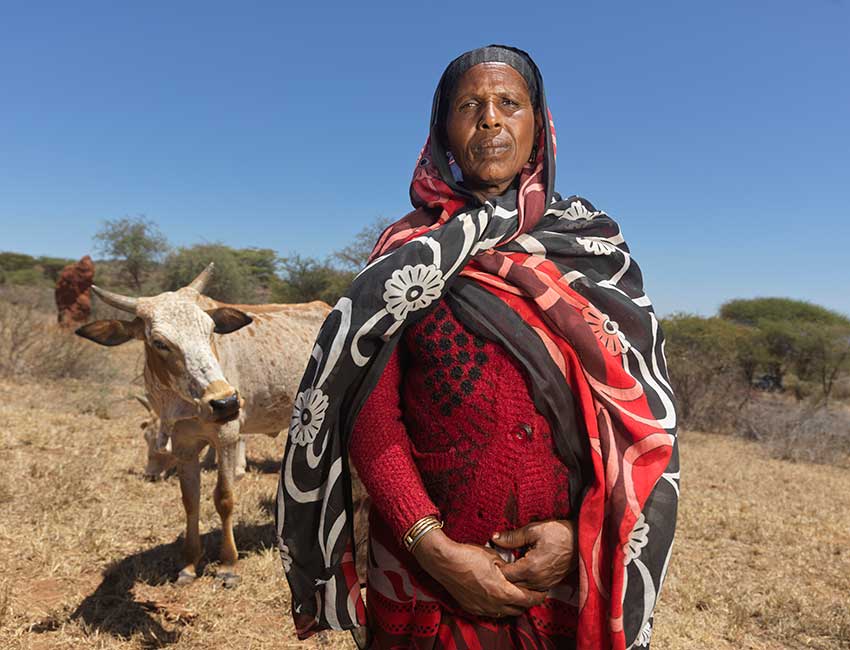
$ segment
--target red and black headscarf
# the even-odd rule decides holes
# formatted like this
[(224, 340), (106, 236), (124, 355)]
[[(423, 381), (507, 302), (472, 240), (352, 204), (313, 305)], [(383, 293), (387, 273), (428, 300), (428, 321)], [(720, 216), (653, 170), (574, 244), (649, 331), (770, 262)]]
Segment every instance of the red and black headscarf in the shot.
[[(420, 318), (442, 297), (468, 328), (502, 344), (528, 370), (535, 405), (550, 423), (559, 454), (569, 468), (571, 508), (578, 516), (579, 620), (576, 646), (581, 649), (649, 647), (654, 608), (670, 558), (679, 488), (675, 409), (663, 352), (663, 337), (637, 267), (615, 221), (580, 197), (562, 199), (554, 190), (556, 141), (539, 71), (527, 53), (494, 45), (462, 56), (447, 68), (435, 94), (430, 137), (418, 159), (410, 189), (415, 210), (391, 226), (381, 236), (369, 261), (323, 323), (297, 395), (278, 488), (276, 526), (279, 546), (292, 594), (293, 612), (300, 637), (322, 629), (353, 629), (366, 621), (354, 564), (351, 492), (346, 445), (358, 413), (381, 374), (404, 328)], [(462, 68), (493, 59), (510, 64), (525, 77), (547, 126), (539, 132), (535, 156), (521, 171), (514, 186), (502, 196), (481, 203), (463, 188), (462, 179), (442, 141), (442, 103)]]

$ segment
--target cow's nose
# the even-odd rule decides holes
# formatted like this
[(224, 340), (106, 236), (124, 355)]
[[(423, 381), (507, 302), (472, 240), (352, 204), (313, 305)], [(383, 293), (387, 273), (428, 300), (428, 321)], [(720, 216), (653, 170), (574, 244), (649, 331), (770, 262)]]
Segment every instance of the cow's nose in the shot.
[(229, 414), (239, 410), (239, 401), (237, 393), (232, 395), (223, 399), (213, 399), (209, 402), (213, 412), (219, 415)]

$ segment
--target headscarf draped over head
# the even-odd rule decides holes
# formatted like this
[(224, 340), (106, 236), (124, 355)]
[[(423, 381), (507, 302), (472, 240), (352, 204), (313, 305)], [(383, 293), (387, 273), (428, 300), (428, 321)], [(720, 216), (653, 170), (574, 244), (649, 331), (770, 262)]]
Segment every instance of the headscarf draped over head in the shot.
[[(297, 394), (277, 495), (276, 524), (278, 543), (292, 594), (293, 613), (300, 638), (322, 629), (351, 629), (365, 623), (365, 610), (354, 565), (351, 491), (346, 446), (358, 412), (378, 380), (405, 327), (418, 320), (442, 297), (470, 330), (502, 344), (528, 371), (535, 406), (549, 421), (560, 457), (568, 465), (571, 509), (578, 514), (578, 649), (649, 647), (652, 614), (665, 575), (674, 531), (679, 487), (675, 408), (663, 353), (663, 337), (636, 264), (614, 220), (579, 196), (563, 199), (554, 192), (555, 134), (538, 68), (524, 51), (493, 45), (463, 55), (450, 64), (435, 93), (429, 139), (419, 156), (410, 189), (414, 210), (383, 232), (369, 261), (323, 323)], [(482, 203), (463, 188), (440, 136), (441, 107), (461, 73), (476, 63), (495, 60), (512, 65), (527, 81), (537, 108), (549, 123), (538, 135), (536, 156), (524, 166), (513, 189)]]

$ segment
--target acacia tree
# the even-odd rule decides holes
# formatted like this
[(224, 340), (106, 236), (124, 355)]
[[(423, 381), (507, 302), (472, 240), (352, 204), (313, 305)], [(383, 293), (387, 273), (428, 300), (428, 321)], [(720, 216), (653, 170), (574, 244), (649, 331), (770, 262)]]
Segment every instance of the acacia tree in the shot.
[(824, 404), (828, 403), (837, 380), (850, 369), (850, 325), (828, 325), (807, 323), (799, 326), (794, 362), (795, 371), (800, 379), (818, 385)]
[(154, 222), (141, 215), (136, 217), (126, 217), (119, 219), (105, 221), (102, 227), (94, 236), (96, 248), (104, 255), (121, 263), (122, 271), (133, 288), (139, 293), (142, 288), (142, 281), (155, 263), (168, 251), (169, 247), (165, 237)]
[(354, 240), (347, 246), (333, 253), (334, 260), (346, 271), (359, 272), (366, 264), (368, 257), (381, 234), (390, 225), (391, 221), (384, 217), (379, 217), (375, 221), (361, 229), (355, 236)]
[(795, 395), (801, 400), (806, 388), (817, 387), (823, 402), (828, 402), (836, 382), (850, 370), (850, 318), (843, 314), (809, 302), (784, 298), (733, 299), (720, 308), (721, 318), (753, 328), (755, 336), (748, 344), (752, 368), (760, 365), (782, 387), (785, 375), (790, 372), (797, 377)]

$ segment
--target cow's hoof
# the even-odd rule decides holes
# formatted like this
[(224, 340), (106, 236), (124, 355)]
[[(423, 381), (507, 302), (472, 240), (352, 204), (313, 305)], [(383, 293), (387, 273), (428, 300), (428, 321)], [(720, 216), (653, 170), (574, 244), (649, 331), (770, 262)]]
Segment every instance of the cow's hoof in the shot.
[(195, 581), (196, 577), (195, 573), (192, 572), (186, 569), (184, 569), (179, 572), (176, 582), (177, 585), (182, 586), (189, 585)]
[(229, 571), (225, 571), (221, 572), (218, 572), (216, 576), (217, 581), (225, 588), (235, 588), (241, 583), (242, 579), (240, 575)]

